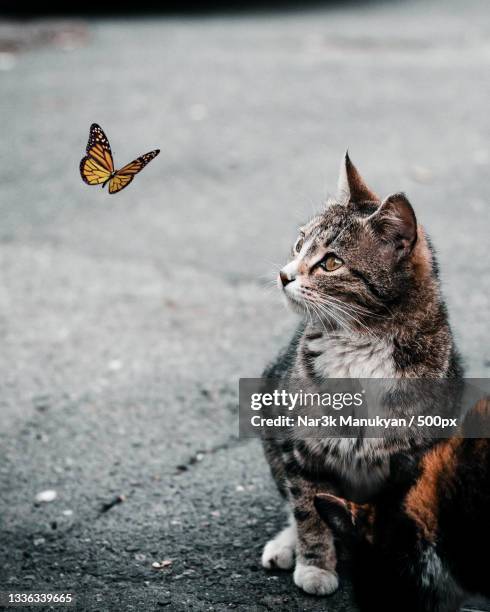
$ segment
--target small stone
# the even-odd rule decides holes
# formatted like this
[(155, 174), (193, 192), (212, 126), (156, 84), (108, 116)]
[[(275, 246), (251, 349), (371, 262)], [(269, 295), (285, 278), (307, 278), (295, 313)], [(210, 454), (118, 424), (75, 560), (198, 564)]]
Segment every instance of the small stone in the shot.
[(67, 510), (63, 510), (62, 513), (65, 516), (72, 516), (73, 514), (73, 510), (69, 509), (65, 509)]
[(156, 569), (158, 570), (163, 569), (172, 565), (172, 560), (170, 559), (165, 559), (167, 560), (159, 561), (161, 562), (156, 561), (152, 563), (152, 568)]
[(44, 544), (45, 542), (45, 538), (43, 537), (37, 537), (39, 538), (34, 538), (33, 543), (35, 547), (40, 546)]
[(110, 510), (115, 506), (119, 504), (124, 502), (127, 498), (123, 495), (121, 494), (114, 497), (109, 501), (103, 504), (101, 508), (101, 513), (104, 513)]
[(57, 497), (57, 492), (54, 490), (46, 490), (39, 492), (35, 497), (36, 502), (41, 503), (48, 503), (54, 501)]
[(125, 551), (128, 552), (138, 552), (139, 548), (139, 546), (133, 544), (125, 547)]

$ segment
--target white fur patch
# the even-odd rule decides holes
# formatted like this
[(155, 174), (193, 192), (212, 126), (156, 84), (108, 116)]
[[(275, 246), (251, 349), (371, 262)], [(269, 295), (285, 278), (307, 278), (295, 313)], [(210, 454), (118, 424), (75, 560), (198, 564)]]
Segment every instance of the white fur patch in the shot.
[(294, 554), (297, 538), (296, 523), (291, 523), (266, 544), (264, 548), (261, 561), (264, 568), (269, 569), (277, 568), (286, 570), (292, 568), (294, 564)]
[(314, 595), (327, 595), (333, 593), (338, 587), (338, 577), (336, 572), (324, 570), (314, 566), (297, 563), (294, 573), (294, 581), (296, 585), (307, 593)]
[(395, 374), (395, 368), (393, 358), (393, 345), (386, 340), (379, 340), (366, 335), (342, 334), (323, 335), (324, 336), (308, 342), (309, 350), (322, 352), (315, 360), (315, 370), (321, 377), (330, 378), (393, 378)]
[(420, 558), (422, 570), (420, 574), (420, 580), (423, 587), (434, 589), (444, 584), (449, 584), (449, 576), (443, 565), (439, 556), (433, 547), (429, 547), (423, 552)]

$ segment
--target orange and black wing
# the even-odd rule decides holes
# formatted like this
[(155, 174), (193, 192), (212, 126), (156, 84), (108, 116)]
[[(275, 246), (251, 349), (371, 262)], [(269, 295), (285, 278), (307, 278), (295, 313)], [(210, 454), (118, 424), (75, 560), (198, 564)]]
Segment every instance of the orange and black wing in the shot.
[(133, 180), (134, 176), (140, 172), (145, 166), (159, 154), (160, 150), (158, 149), (147, 153), (136, 159), (123, 167), (114, 174), (109, 182), (109, 193), (113, 194), (125, 188)]
[(83, 181), (91, 185), (104, 183), (110, 178), (114, 171), (113, 159), (110, 144), (105, 134), (100, 126), (94, 123), (90, 128), (89, 138), (86, 150), (87, 155), (80, 161), (80, 171)]

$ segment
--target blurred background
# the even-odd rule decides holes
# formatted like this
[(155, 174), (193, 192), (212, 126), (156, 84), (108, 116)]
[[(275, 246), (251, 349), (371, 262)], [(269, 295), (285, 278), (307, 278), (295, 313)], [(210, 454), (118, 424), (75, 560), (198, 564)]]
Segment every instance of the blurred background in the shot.
[[(470, 377), (488, 377), (490, 141), (490, 8), (486, 0), (403, 0), (386, 2), (228, 5), (84, 5), (85, 14), (24, 15), (20, 3), (6, 3), (0, 23), (0, 100), (2, 125), (0, 147), (0, 379), (1, 384), (0, 469), (0, 589), (68, 591), (78, 593), (80, 609), (129, 610), (352, 610), (348, 582), (328, 601), (306, 597), (295, 588), (289, 574), (263, 572), (259, 564), (261, 547), (282, 523), (281, 506), (257, 442), (237, 439), (238, 378), (256, 376), (287, 340), (296, 322), (267, 283), (286, 259), (298, 226), (334, 192), (340, 159), (347, 146), (355, 164), (380, 196), (404, 189), (437, 248), (451, 319)], [(100, 123), (110, 139), (117, 168), (150, 149), (161, 147), (161, 153), (126, 190), (114, 196), (82, 183), (78, 169), (92, 121)]]

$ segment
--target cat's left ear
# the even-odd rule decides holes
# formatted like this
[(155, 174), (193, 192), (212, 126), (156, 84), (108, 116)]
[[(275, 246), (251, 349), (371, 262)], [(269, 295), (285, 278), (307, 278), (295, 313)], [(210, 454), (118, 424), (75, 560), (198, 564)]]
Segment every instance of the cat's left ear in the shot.
[(409, 201), (403, 193), (395, 193), (386, 198), (379, 207), (366, 221), (380, 238), (386, 243), (390, 244), (394, 247), (399, 258), (408, 255), (412, 250), (415, 244), (417, 237), (417, 223), (414, 211)]
[(337, 198), (337, 202), (346, 203), (350, 201), (356, 203), (369, 201), (370, 202), (374, 201), (379, 202), (380, 198), (369, 188), (350, 159), (348, 152), (346, 151), (341, 163), (338, 181)]

